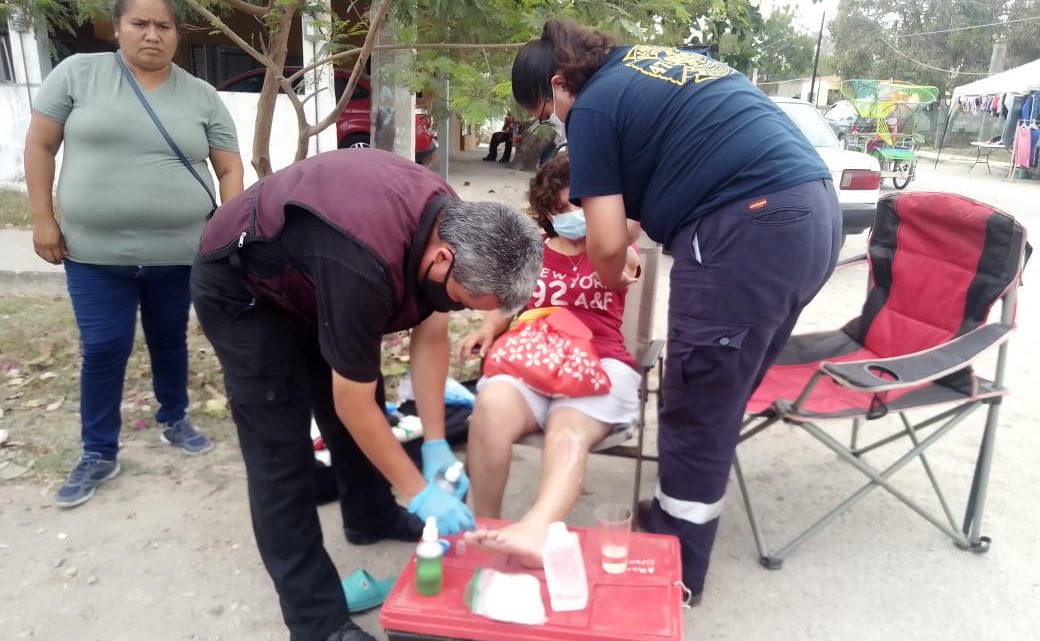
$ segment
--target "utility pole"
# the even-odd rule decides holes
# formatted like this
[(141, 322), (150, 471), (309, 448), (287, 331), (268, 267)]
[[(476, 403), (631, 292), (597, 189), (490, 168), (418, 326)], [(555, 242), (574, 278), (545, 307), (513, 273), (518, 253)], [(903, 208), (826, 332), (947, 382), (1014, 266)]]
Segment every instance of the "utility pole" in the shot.
[(808, 99), (809, 103), (815, 106), (815, 86), (817, 75), (818, 65), (821, 47), (825, 16), (825, 12), (823, 12), (821, 16), (820, 28), (819, 29), (814, 58), (812, 74), (809, 95)]

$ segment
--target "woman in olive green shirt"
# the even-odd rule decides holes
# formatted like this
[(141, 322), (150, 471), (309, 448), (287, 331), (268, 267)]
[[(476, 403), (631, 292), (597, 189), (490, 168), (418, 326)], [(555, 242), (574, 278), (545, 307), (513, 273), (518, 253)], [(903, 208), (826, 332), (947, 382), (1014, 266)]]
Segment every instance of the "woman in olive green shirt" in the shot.
[[(243, 169), (232, 118), (212, 87), (171, 63), (178, 43), (177, 24), (171, 0), (116, 0), (112, 13), (120, 51), (113, 53), (75, 55), (59, 63), (44, 81), (37, 96), (26, 141), (25, 166), (36, 253), (53, 264), (63, 263), (83, 349), (80, 407), (84, 453), (55, 500), (60, 507), (74, 507), (92, 498), (96, 486), (118, 474), (118, 439), (121, 426), (120, 408), (127, 361), (132, 350), (138, 308), (151, 360), (162, 440), (191, 454), (202, 454), (213, 446), (187, 419), (187, 333), (190, 267), (214, 190), (206, 161), (208, 157), (219, 181), (220, 200), (226, 201), (243, 190)], [(165, 141), (119, 67), (120, 58), (173, 140), (207, 185), (203, 187)], [(54, 201), (55, 156), (62, 147), (63, 160)]]

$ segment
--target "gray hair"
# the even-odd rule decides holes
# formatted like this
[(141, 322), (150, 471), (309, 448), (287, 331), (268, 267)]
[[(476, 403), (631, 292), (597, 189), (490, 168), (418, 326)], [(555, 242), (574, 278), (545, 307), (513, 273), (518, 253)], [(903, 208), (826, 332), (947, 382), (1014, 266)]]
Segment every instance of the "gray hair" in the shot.
[(543, 246), (540, 229), (532, 219), (519, 211), (502, 203), (452, 201), (441, 210), (438, 231), (441, 240), (449, 244), (455, 252), (453, 276), (466, 291), (475, 296), (491, 294), (498, 300), (504, 312), (511, 314), (523, 307), (532, 294), (541, 270), (543, 255)]

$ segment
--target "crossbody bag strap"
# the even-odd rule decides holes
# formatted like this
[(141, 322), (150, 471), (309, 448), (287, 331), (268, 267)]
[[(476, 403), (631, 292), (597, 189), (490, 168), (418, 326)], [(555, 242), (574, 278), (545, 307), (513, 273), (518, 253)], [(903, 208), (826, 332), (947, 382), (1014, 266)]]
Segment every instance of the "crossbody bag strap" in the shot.
[(217, 205), (214, 195), (206, 183), (173, 140), (157, 116), (142, 92), (138, 83), (125, 64), (119, 52), (114, 52), (116, 59), (122, 73), (127, 80), (142, 105), (169, 146), (184, 166), (194, 177), (204, 189), (211, 202), (213, 209), (216, 209)]

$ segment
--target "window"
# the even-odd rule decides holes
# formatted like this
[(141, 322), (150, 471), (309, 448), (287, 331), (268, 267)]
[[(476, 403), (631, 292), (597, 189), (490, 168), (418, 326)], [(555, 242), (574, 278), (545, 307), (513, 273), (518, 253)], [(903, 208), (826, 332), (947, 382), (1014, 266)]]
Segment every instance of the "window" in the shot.
[[(350, 76), (347, 76), (336, 74), (335, 81), (335, 89), (337, 101), (346, 88)], [(369, 91), (358, 83), (355, 87), (351, 100), (361, 100), (369, 97)]]
[(5, 24), (0, 30), (0, 82), (15, 82), (16, 78), (14, 70), (13, 59), (10, 44), (10, 36)]

